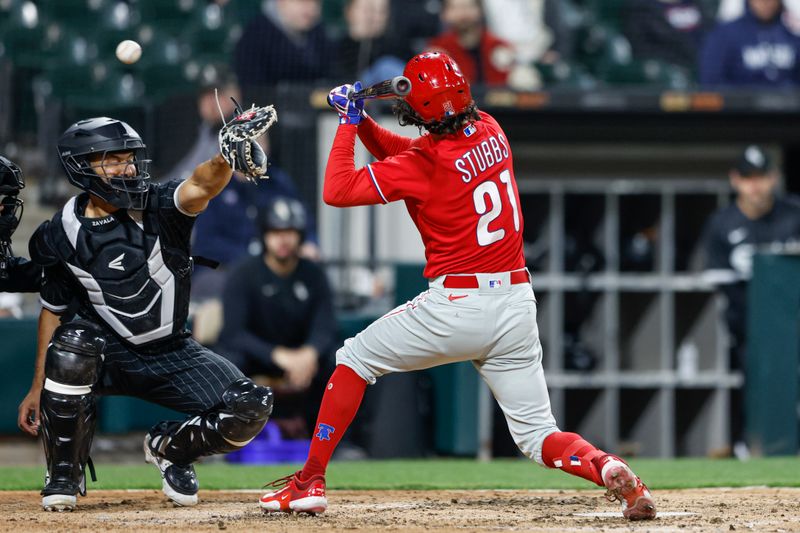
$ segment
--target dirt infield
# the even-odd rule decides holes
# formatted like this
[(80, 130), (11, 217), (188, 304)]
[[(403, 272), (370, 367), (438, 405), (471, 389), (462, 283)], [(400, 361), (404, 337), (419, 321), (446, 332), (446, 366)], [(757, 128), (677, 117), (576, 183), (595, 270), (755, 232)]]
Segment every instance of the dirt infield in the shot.
[(64, 531), (206, 531), (213, 530), (286, 532), (351, 530), (442, 531), (632, 531), (800, 531), (800, 489), (751, 488), (660, 491), (656, 494), (661, 516), (653, 522), (635, 524), (623, 520), (615, 505), (607, 503), (599, 491), (334, 491), (329, 497), (330, 509), (326, 514), (315, 517), (304, 515), (263, 515), (256, 505), (258, 494), (253, 492), (201, 492), (201, 503), (195, 508), (175, 508), (166, 503), (159, 491), (93, 491), (79, 501), (80, 509), (70, 513), (46, 513), (39, 508), (40, 496), (32, 492), (0, 492), (0, 531)]

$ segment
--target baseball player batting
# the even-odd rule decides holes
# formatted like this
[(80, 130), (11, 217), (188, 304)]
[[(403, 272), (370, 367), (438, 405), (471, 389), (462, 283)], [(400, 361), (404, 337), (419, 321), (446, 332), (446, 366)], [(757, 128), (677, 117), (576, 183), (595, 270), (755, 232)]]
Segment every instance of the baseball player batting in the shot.
[[(536, 321), (536, 302), (523, 255), (523, 224), (509, 140), (493, 117), (477, 109), (468, 84), (454, 61), (445, 54), (427, 53), (410, 59), (403, 74), (412, 82), (411, 92), (394, 107), (401, 123), (423, 127), (428, 133), (415, 141), (389, 132), (363, 113), (363, 101), (348, 101), (349, 84), (331, 90), (330, 97), (341, 118), (325, 172), (324, 201), (331, 206), (346, 207), (403, 201), (423, 240), (427, 262), (423, 275), (429, 279), (429, 289), (376, 321), (337, 350), (337, 366), (327, 385), (308, 457), (302, 470), (272, 483), (274, 489), (259, 500), (264, 511), (321, 513), (326, 510), (325, 471), (334, 450), (355, 415), (367, 386), (386, 373), (423, 369), (458, 361), (472, 361), (500, 404), (515, 442), (526, 456), (546, 467), (559, 469), (607, 488), (607, 497), (621, 502), (624, 517), (634, 520), (655, 518), (656, 510), (650, 492), (624, 461), (597, 448), (577, 434), (559, 431), (552, 415), (542, 365), (542, 352)], [(378, 161), (360, 169), (354, 169), (354, 147), (356, 135)]]

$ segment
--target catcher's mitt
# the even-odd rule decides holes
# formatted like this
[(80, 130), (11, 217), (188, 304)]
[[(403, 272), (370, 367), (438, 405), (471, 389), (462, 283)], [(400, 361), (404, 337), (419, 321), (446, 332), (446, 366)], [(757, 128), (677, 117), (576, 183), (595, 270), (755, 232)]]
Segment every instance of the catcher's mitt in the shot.
[(245, 175), (249, 180), (254, 181), (258, 178), (267, 179), (267, 156), (255, 140), (264, 134), (277, 120), (277, 113), (274, 106), (257, 107), (253, 105), (249, 110), (244, 111), (236, 100), (232, 98), (236, 107), (236, 115), (221, 128), (218, 139), (220, 152), (232, 169)]

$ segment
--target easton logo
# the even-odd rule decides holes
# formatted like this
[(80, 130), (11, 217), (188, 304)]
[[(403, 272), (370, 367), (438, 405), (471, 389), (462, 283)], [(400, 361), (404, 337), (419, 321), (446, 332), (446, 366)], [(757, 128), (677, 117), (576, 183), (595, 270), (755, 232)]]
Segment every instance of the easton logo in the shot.
[(123, 264), (122, 266), (122, 261), (126, 253), (122, 253), (121, 255), (114, 259), (108, 264), (108, 268), (116, 270), (123, 271), (125, 270)]

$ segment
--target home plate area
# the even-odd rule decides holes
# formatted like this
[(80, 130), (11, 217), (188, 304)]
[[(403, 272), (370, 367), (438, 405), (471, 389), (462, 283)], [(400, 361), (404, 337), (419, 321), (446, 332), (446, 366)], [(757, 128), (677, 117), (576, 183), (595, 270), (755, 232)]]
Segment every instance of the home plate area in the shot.
[(195, 531), (243, 530), (314, 531), (360, 530), (445, 531), (629, 531), (633, 528), (650, 531), (800, 531), (800, 489), (772, 488), (719, 489), (655, 491), (659, 514), (655, 521), (634, 524), (622, 518), (617, 505), (608, 503), (600, 490), (572, 491), (520, 491), (516, 490), (444, 491), (329, 491), (329, 511), (319, 516), (274, 514), (264, 515), (257, 505), (258, 491), (200, 491), (200, 505), (194, 508), (176, 508), (165, 502), (160, 491), (90, 491), (87, 497), (79, 499), (79, 508), (71, 513), (46, 513), (40, 509), (40, 495), (34, 491), (9, 491), (0, 493), (0, 530), (41, 531), (102, 530), (106, 532), (144, 530)]

